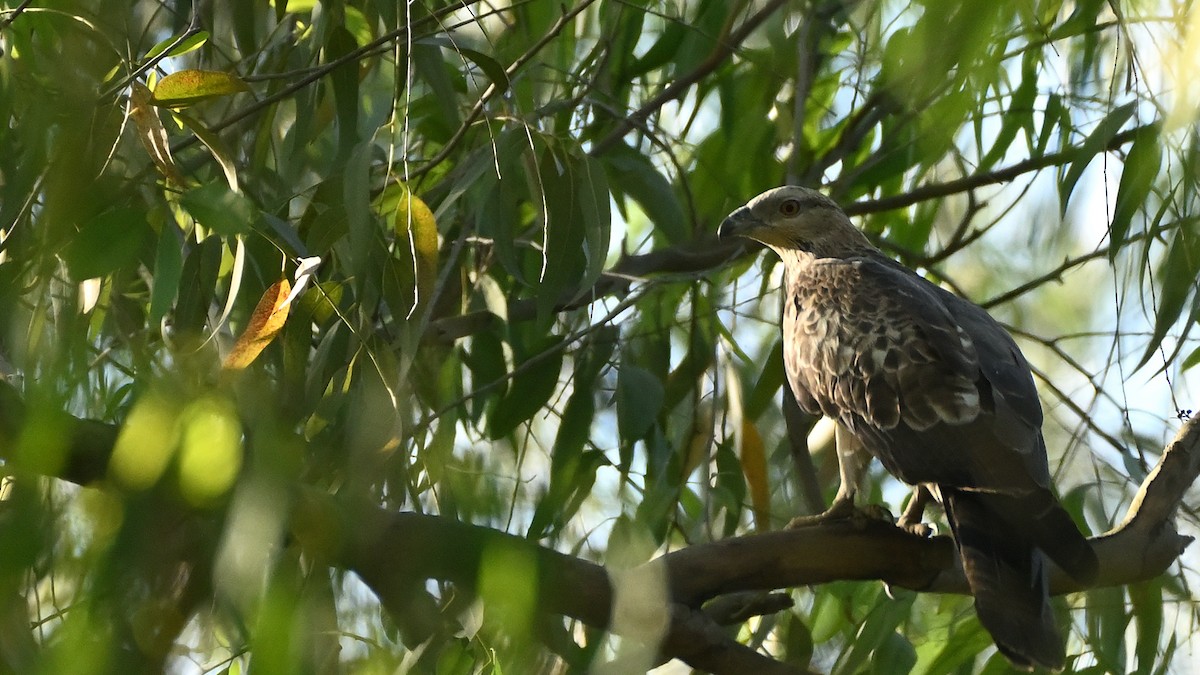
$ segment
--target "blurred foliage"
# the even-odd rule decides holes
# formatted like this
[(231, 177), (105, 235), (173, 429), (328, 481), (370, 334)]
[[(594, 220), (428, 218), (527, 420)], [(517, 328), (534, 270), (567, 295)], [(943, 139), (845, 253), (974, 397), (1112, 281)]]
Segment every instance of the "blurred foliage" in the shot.
[[(803, 507), (781, 415), (775, 265), (715, 244), (712, 234), (723, 215), (760, 191), (788, 181), (827, 186), (886, 251), (989, 306), (1015, 327), (1046, 381), (1049, 439), (1066, 503), (1097, 532), (1118, 519), (1185, 399), (1185, 370), (1200, 361), (1195, 329), (1200, 313), (1195, 71), (1200, 15), (1190, 2), (859, 0), (704, 2), (518, 0), (512, 3), (370, 0), (181, 3), (114, 0), (8, 3), (0, 11), (0, 362), (30, 406), (22, 438), (4, 438), (0, 507), (0, 669), (4, 672), (554, 672), (623, 654), (629, 644), (587, 628), (534, 626), (527, 561), (498, 551), (478, 582), (483, 605), (431, 583), (424, 629), (386, 613), (356, 578), (302, 555), (287, 531), (296, 487), (365, 496), (387, 508), (434, 513), (527, 536), (559, 550), (626, 567), (665, 549), (780, 525)], [(795, 591), (796, 609), (746, 623), (740, 638), (790, 662), (835, 673), (1001, 672), (1003, 666), (964, 598), (885, 593), (878, 584), (838, 583)], [(1184, 573), (1133, 588), (1094, 590), (1059, 605), (1081, 672), (1162, 672), (1193, 632), (1195, 613)], [(65, 468), (57, 410), (123, 425), (104, 484), (82, 489), (50, 478)], [(237, 334), (261, 340), (246, 369), (222, 369)], [(262, 312), (277, 308), (283, 278), (295, 285), (282, 329), (262, 330)], [(872, 497), (899, 507), (897, 484), (877, 472)], [(816, 458), (827, 500), (836, 485), (827, 451)]]

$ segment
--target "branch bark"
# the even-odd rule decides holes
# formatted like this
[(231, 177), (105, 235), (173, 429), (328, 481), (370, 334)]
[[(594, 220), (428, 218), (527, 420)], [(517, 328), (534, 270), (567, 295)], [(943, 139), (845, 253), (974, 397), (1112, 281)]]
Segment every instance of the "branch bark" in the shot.
[[(927, 592), (968, 593), (949, 537), (922, 538), (882, 521), (827, 522), (811, 527), (731, 538), (676, 550), (631, 571), (616, 572), (584, 559), (557, 552), (515, 535), (438, 516), (391, 512), (360, 500), (338, 499), (312, 489), (301, 489), (292, 514), (293, 537), (307, 553), (336, 567), (355, 571), (397, 618), (403, 617), (429, 578), (451, 583), (472, 595), (489, 552), (501, 550), (528, 560), (536, 573), (538, 612), (637, 637), (660, 635), (657, 646), (664, 658), (679, 658), (697, 668), (717, 673), (805, 673), (805, 669), (782, 663), (732, 640), (702, 608), (707, 601), (733, 593), (769, 590), (841, 580), (880, 580), (894, 586)], [(1095, 587), (1121, 585), (1153, 578), (1169, 568), (1192, 539), (1179, 533), (1174, 520), (1184, 494), (1200, 474), (1200, 418), (1186, 421), (1138, 492), (1121, 524), (1093, 540), (1101, 565)], [(41, 465), (29, 458), (46, 456), (46, 448), (30, 446), (32, 435), (22, 435), (29, 416), (17, 392), (9, 384), (0, 384), (0, 459), (17, 471), (42, 473), (85, 485), (103, 479), (117, 426), (55, 412), (53, 422), (62, 433), (63, 462)], [(639, 618), (613, 618), (617, 587), (631, 577), (660, 578), (666, 607), (643, 607), (637, 613), (666, 618), (661, 630), (649, 633)], [(1061, 571), (1052, 570), (1051, 589), (1057, 594), (1083, 590)]]

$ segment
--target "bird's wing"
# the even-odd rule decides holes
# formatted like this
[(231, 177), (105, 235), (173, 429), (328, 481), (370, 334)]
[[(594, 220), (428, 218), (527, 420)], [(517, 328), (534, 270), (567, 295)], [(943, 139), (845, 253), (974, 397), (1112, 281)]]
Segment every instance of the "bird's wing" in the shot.
[[(1049, 478), (1040, 434), (1041, 410), (1027, 365), (1007, 333), (981, 309), (946, 292), (882, 256), (817, 262), (791, 278), (785, 357), (790, 382), (803, 406), (844, 421), (869, 442), (871, 436), (888, 436), (888, 447), (876, 447), (877, 453), (892, 472), (909, 482), (940, 482), (999, 489), (1014, 486), (1047, 485)], [(977, 438), (984, 431), (990, 439)]]

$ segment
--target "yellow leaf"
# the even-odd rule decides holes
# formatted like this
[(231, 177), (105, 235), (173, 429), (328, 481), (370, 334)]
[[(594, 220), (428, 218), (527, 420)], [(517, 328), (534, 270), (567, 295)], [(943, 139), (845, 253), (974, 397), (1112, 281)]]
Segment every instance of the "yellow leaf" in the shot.
[(152, 94), (144, 85), (135, 81), (131, 86), (130, 99), (131, 103), (130, 114), (135, 124), (139, 140), (161, 173), (170, 181), (180, 186), (185, 186), (185, 181), (172, 158), (165, 128), (157, 112), (151, 105)]
[(403, 196), (399, 200), (394, 217), (394, 226), (397, 239), (399, 255), (410, 262), (415, 273), (414, 301), (409, 316), (419, 307), (427, 305), (434, 291), (437, 277), (438, 231), (434, 215), (424, 201), (404, 188)]
[(229, 401), (213, 397), (204, 397), (188, 405), (181, 417), (181, 432), (178, 468), (181, 493), (194, 506), (209, 506), (231, 489), (241, 469), (243, 458), (242, 431), (236, 410)]
[(755, 424), (750, 419), (743, 419), (741, 437), (740, 460), (751, 498), (756, 530), (763, 531), (769, 529), (770, 499), (765, 451), (762, 439)]
[(283, 326), (287, 318), (289, 307), (285, 302), (290, 293), (290, 283), (284, 278), (267, 289), (252, 313), (250, 320), (243, 332), (238, 338), (224, 363), (225, 368), (231, 370), (243, 369), (250, 365), (274, 338)]
[(207, 99), (249, 91), (248, 85), (236, 75), (222, 71), (182, 70), (164, 77), (155, 88), (152, 103), (160, 107), (179, 108), (188, 106)]

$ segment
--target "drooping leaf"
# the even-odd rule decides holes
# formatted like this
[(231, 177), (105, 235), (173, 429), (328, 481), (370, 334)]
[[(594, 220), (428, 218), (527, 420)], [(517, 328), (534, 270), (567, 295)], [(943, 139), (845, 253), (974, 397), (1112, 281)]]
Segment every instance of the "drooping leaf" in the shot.
[(682, 208), (669, 182), (653, 165), (645, 154), (638, 153), (627, 146), (620, 146), (612, 152), (606, 153), (604, 160), (608, 168), (609, 180), (615, 187), (637, 203), (667, 243), (680, 243), (688, 238), (687, 222)]
[(495, 95), (503, 94), (509, 87), (509, 78), (502, 65), (492, 57), (475, 50), (458, 46), (454, 49), (461, 55), (477, 65), (488, 77), (496, 88)]
[(156, 106), (172, 108), (186, 107), (208, 99), (249, 91), (249, 86), (237, 75), (223, 71), (183, 70), (171, 74), (163, 78), (154, 89), (151, 103)]
[(1001, 129), (996, 135), (987, 153), (980, 162), (978, 170), (983, 171), (990, 168), (1003, 158), (1022, 128), (1031, 129), (1034, 111), (1033, 106), (1038, 93), (1039, 78), (1038, 59), (1026, 58), (1023, 63), (1021, 82), (1012, 93), (1003, 115)]
[(1181, 371), (1186, 371), (1196, 366), (1200, 361), (1200, 346), (1191, 352), (1181, 363), (1180, 368)]
[(419, 306), (427, 306), (434, 292), (438, 274), (438, 229), (434, 214), (422, 199), (403, 187), (403, 195), (398, 202), (393, 218), (393, 226), (396, 237), (396, 255), (411, 268), (415, 280), (411, 305), (408, 309), (408, 316), (412, 316)]
[[(358, 142), (358, 131), (360, 111), (359, 90), (359, 77), (357, 63), (351, 62), (331, 71), (329, 78), (333, 89), (337, 123), (339, 156), (346, 157), (352, 152)], [(354, 38), (346, 28), (339, 26), (330, 31), (326, 46), (325, 61), (333, 61), (352, 52), (357, 46)]]
[(1125, 672), (1126, 658), (1125, 637), (1129, 616), (1126, 611), (1125, 592), (1121, 587), (1092, 589), (1087, 591), (1085, 600), (1088, 644), (1092, 647), (1099, 666), (1107, 672)]
[(228, 370), (240, 370), (249, 366), (275, 337), (284, 325), (288, 315), (290, 305), (285, 302), (290, 292), (290, 284), (286, 278), (271, 285), (263, 294), (252, 313), (249, 321), (224, 361), (223, 367)]
[(740, 455), (741, 467), (748, 487), (754, 514), (755, 528), (760, 531), (770, 530), (770, 488), (768, 477), (766, 453), (762, 438), (754, 421), (744, 417), (742, 421)]
[(1124, 164), (1114, 205), (1110, 233), (1109, 259), (1114, 261), (1126, 242), (1133, 217), (1144, 205), (1160, 169), (1162, 150), (1159, 129), (1156, 124), (1138, 129)]
[(519, 425), (533, 417), (546, 403), (557, 387), (562, 366), (562, 352), (557, 350), (545, 356), (535, 356), (519, 365), (517, 374), (513, 376), (511, 385), (508, 391), (497, 403), (490, 415), (488, 434), (493, 440), (505, 437)]
[(1136, 110), (1137, 103), (1129, 103), (1113, 110), (1094, 128), (1092, 132), (1074, 152), (1075, 156), (1059, 184), (1060, 208), (1064, 214), (1075, 186), (1094, 157), (1105, 150), (1111, 140), (1132, 116)]
[(207, 238), (191, 249), (184, 262), (178, 299), (173, 317), (175, 328), (184, 334), (201, 332), (208, 318), (210, 309), (214, 296), (223, 253), (223, 248), (219, 236)]
[(149, 90), (139, 82), (134, 81), (131, 86), (130, 95), (130, 115), (134, 122), (138, 138), (159, 171), (171, 182), (179, 186), (184, 186), (186, 182), (173, 159), (165, 128), (158, 113), (152, 105), (152, 96)]
[(149, 316), (150, 322), (156, 324), (167, 313), (179, 290), (183, 269), (182, 243), (177, 230), (173, 225), (164, 225), (159, 235), (152, 288)]
[(240, 192), (236, 166), (228, 149), (218, 136), (207, 129), (203, 123), (191, 116), (177, 111), (176, 116), (184, 123), (209, 150), (222, 169), (230, 190), (235, 193)]
[(607, 252), (610, 224), (607, 182), (593, 159), (578, 156), (572, 150), (558, 156), (548, 147), (540, 156), (537, 167), (540, 195), (534, 195), (542, 208), (542, 254), (537, 287), (537, 313), (539, 322), (545, 324), (551, 318), (553, 310), (559, 303), (572, 300), (586, 293), (601, 273)]
[(745, 414), (748, 419), (755, 420), (759, 418), (776, 399), (779, 392), (784, 383), (785, 370), (783, 358), (782, 340), (777, 340), (763, 364), (758, 378), (745, 400)]
[(1128, 588), (1133, 618), (1137, 627), (1136, 633), (1135, 654), (1138, 675), (1149, 675), (1153, 672), (1159, 649), (1159, 644), (1164, 622), (1162, 583), (1156, 579), (1136, 584), (1131, 584)]
[(656, 418), (663, 403), (664, 389), (660, 380), (647, 370), (635, 365), (622, 363), (618, 376), (616, 398), (617, 406), (618, 428), (621, 437), (625, 442), (630, 443), (644, 437)]
[(580, 293), (586, 293), (599, 278), (603, 271), (611, 238), (611, 219), (609, 191), (605, 173), (600, 162), (585, 155), (578, 160), (573, 173), (574, 181), (573, 189), (579, 193), (579, 216), (582, 221), (583, 233), (582, 251), (586, 268), (580, 281)]
[(1171, 243), (1169, 251), (1156, 276), (1156, 281), (1161, 287), (1155, 312), (1153, 332), (1137, 367), (1145, 366), (1157, 352), (1168, 332), (1181, 316), (1188, 299), (1196, 297), (1200, 290), (1200, 234), (1193, 232), (1191, 227), (1185, 225), (1180, 227)]

